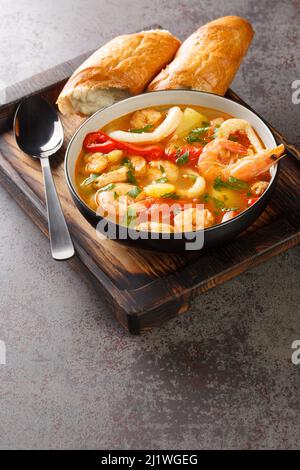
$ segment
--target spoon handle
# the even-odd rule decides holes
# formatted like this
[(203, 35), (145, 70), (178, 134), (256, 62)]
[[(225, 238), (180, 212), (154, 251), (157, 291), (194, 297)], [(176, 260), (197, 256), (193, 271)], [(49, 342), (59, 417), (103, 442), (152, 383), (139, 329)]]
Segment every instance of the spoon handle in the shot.
[(51, 169), (48, 157), (42, 157), (40, 160), (44, 179), (46, 198), (49, 232), (52, 257), (57, 260), (64, 260), (72, 257), (75, 253), (73, 244), (69, 232), (61, 207), (56, 190), (51, 171)]

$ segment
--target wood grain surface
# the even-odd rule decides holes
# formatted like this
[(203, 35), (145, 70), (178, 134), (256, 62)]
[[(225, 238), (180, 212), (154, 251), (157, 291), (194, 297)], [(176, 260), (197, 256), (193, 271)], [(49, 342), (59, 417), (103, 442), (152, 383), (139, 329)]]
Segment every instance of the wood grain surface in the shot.
[[(75, 207), (68, 190), (63, 171), (64, 154), (68, 141), (83, 119), (77, 117), (67, 118), (62, 117), (65, 134), (64, 146), (51, 161), (55, 182), (66, 218), (76, 247), (76, 257), (69, 261), (72, 266), (95, 284), (100, 294), (104, 297), (120, 324), (132, 333), (138, 334), (162, 323), (168, 319), (188, 310), (190, 303), (194, 296), (220, 284), (259, 263), (299, 243), (300, 237), (300, 226), (299, 207), (300, 151), (293, 146), (276, 130), (272, 129), (278, 141), (284, 143), (289, 154), (282, 162), (279, 180), (270, 204), (255, 224), (235, 240), (223, 247), (195, 253), (171, 254), (157, 254), (125, 247), (117, 242), (97, 237), (96, 233)], [(13, 115), (17, 105), (22, 97), (34, 94), (40, 94), (54, 103), (65, 81), (75, 68), (88, 54), (63, 64), (9, 88), (6, 94), (6, 101), (0, 108), (0, 181), (42, 231), (48, 236), (43, 181), (39, 162), (22, 153), (17, 147), (11, 128)], [(228, 91), (228, 97), (248, 106), (234, 92)]]

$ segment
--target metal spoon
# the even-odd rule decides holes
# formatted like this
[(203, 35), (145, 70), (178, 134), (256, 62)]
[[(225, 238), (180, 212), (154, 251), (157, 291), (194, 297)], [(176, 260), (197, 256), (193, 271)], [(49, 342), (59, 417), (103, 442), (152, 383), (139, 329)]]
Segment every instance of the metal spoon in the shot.
[(23, 152), (33, 157), (40, 159), (44, 180), (49, 230), (51, 250), (53, 258), (57, 260), (64, 260), (73, 256), (75, 252), (73, 245), (57, 194), (52, 175), (48, 157), (53, 155), (62, 147), (64, 137), (62, 125), (56, 110), (46, 101), (38, 96), (31, 96), (20, 103), (15, 114), (14, 123), (14, 130), (17, 144)]

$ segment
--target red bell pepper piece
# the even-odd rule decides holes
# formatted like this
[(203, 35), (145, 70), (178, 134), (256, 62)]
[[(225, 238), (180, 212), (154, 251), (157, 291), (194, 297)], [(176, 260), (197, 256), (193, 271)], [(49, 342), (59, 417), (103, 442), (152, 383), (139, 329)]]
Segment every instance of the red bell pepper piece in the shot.
[(99, 152), (104, 153), (108, 153), (113, 150), (117, 149), (115, 142), (111, 139), (105, 134), (99, 131), (100, 132), (94, 132), (87, 134), (83, 142), (83, 147), (87, 152), (92, 153)]
[(153, 146), (141, 147), (123, 142), (120, 142), (116, 140), (111, 138), (102, 131), (98, 131), (87, 134), (83, 142), (83, 147), (87, 152), (91, 153), (100, 152), (104, 154), (108, 153), (114, 150), (123, 150), (129, 154), (139, 155), (151, 159), (158, 159), (162, 158), (164, 154), (164, 150), (159, 146)]

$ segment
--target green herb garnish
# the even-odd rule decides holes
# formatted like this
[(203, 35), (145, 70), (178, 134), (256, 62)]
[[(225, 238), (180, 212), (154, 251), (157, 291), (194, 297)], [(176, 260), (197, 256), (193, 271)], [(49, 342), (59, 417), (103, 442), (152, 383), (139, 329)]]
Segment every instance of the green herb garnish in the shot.
[(230, 208), (224, 207), (223, 209), (222, 207), (222, 212), (226, 212), (235, 211), (241, 209), (238, 207), (234, 207)]
[(197, 128), (193, 129), (189, 134), (186, 139), (189, 143), (198, 142), (203, 142), (203, 135), (208, 132), (209, 128), (210, 130), (209, 123), (203, 123), (209, 125), (205, 127)]
[(122, 161), (122, 165), (127, 167), (128, 168), (127, 175), (127, 182), (131, 183), (132, 184), (136, 184), (136, 179), (134, 173), (135, 170), (134, 167), (129, 159), (130, 158), (125, 157)]
[(93, 173), (81, 183), (80, 186), (87, 186), (93, 183), (93, 182), (101, 175), (97, 173)]
[(216, 198), (212, 198), (212, 200), (214, 203), (217, 209), (222, 209), (222, 211), (224, 207), (224, 203), (223, 201)]
[(129, 206), (124, 216), (124, 222), (123, 220), (125, 226), (129, 227), (136, 218), (137, 217), (137, 213), (135, 208), (131, 206)]
[(214, 185), (214, 189), (219, 190), (223, 188), (231, 189), (236, 191), (243, 190), (247, 189), (249, 187), (248, 183), (233, 177), (229, 177), (228, 181), (224, 181), (219, 177), (218, 176), (215, 180)]
[(232, 136), (229, 136), (228, 140), (235, 142), (238, 142), (238, 138), (236, 136), (230, 135)]
[(224, 201), (223, 201), (211, 196), (207, 193), (202, 196), (203, 202), (207, 203), (207, 202), (211, 201), (213, 202), (217, 209), (221, 209), (223, 210), (224, 205)]
[(142, 189), (137, 186), (136, 186), (126, 193), (130, 196), (130, 197), (135, 198), (142, 192)]
[(132, 184), (136, 184), (137, 182), (135, 177), (134, 172), (130, 167), (127, 172), (127, 182), (131, 183)]
[(131, 169), (135, 169), (134, 168), (130, 160), (128, 159), (130, 158), (125, 157), (122, 161), (122, 165), (125, 166), (126, 166)]
[(138, 133), (138, 134), (142, 133), (147, 132), (155, 125), (152, 124), (148, 124), (142, 128), (134, 129), (130, 129), (129, 132), (134, 133)]
[(111, 183), (103, 187), (98, 190), (100, 192), (109, 191), (115, 188), (115, 184), (113, 183)]
[(213, 136), (213, 140), (214, 139), (218, 138), (218, 128), (221, 126), (217, 125), (214, 130)]
[(168, 178), (166, 177), (162, 177), (157, 179), (153, 182), (158, 183), (168, 183)]
[(175, 194), (177, 193), (171, 192), (172, 193), (167, 193), (160, 197), (165, 198), (173, 199), (175, 200), (180, 199), (179, 195)]
[(184, 177), (191, 179), (192, 181), (196, 181), (197, 177), (196, 175), (192, 174), (183, 174), (183, 178)]
[(165, 168), (160, 164), (159, 163), (159, 168), (162, 174), (165, 174)]
[(181, 165), (186, 164), (189, 160), (189, 151), (185, 151), (181, 156), (180, 154), (180, 150), (179, 150), (176, 155), (178, 154), (178, 158), (176, 160), (176, 164)]

